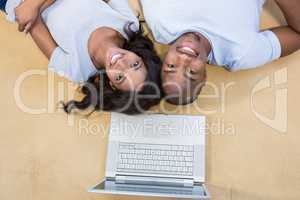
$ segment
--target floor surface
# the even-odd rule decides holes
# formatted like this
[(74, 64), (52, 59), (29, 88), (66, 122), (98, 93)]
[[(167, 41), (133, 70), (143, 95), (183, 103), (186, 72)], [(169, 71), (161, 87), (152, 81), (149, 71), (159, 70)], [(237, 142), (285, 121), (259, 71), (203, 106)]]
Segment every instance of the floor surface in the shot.
[[(47, 72), (47, 61), (34, 44), (31, 39), (16, 31), (16, 26), (7, 22), (2, 14), (0, 20), (0, 89), (2, 96), (0, 102), (0, 125), (0, 200), (99, 200), (103, 199), (116, 200), (149, 199), (139, 197), (135, 198), (131, 197), (105, 196), (87, 193), (87, 189), (96, 183), (104, 177), (104, 172), (109, 114), (105, 113), (97, 113), (88, 118), (77, 116), (68, 116), (59, 110), (56, 105), (59, 100), (71, 97), (75, 89), (73, 85), (55, 75)], [(208, 116), (207, 157), (206, 169), (207, 173), (207, 184), (214, 200), (300, 200), (300, 194), (300, 124), (299, 115), (300, 111), (299, 102), (300, 52), (299, 52), (255, 70), (231, 73), (216, 67), (209, 67), (209, 84), (196, 104), (185, 107), (174, 107), (162, 103), (160, 109), (170, 113), (187, 114), (202, 114)], [(262, 19), (262, 28), (278, 25), (283, 22), (281, 14), (272, 2), (267, 4)]]

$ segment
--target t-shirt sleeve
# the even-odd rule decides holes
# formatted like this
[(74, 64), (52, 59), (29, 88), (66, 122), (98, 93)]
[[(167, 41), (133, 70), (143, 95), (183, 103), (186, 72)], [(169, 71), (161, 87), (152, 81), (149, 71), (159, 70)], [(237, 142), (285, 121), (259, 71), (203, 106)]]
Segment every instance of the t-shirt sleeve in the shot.
[(8, 0), (6, 3), (5, 12), (6, 10), (6, 19), (11, 22), (15, 22), (16, 20), (15, 12), (15, 8), (19, 6), (22, 2), (22, 0)]
[(66, 76), (68, 75), (67, 72), (68, 67), (69, 69), (70, 63), (70, 57), (62, 48), (58, 47), (54, 50), (54, 51), (51, 56), (50, 61), (48, 65), (48, 69), (57, 73), (61, 76), (67, 77)]
[(133, 9), (131, 8), (129, 4), (129, 0), (109, 0), (108, 3), (109, 4), (111, 8), (115, 10), (121, 14), (125, 17), (132, 22), (134, 22), (136, 27), (131, 27), (137, 29), (136, 32), (139, 28), (139, 21), (137, 17), (134, 13)]
[[(91, 59), (86, 57), (85, 57), (82, 52), (84, 51), (82, 51), (70, 53), (65, 51), (60, 47), (57, 47), (52, 54), (50, 60), (48, 67), (49, 70), (54, 72), (63, 77), (75, 83), (82, 83), (88, 80), (89, 77), (93, 75), (97, 72), (97, 70), (93, 65), (92, 67), (93, 64), (88, 61), (84, 60), (87, 59)], [(77, 55), (80, 53), (81, 57)]]
[(279, 58), (281, 55), (281, 45), (279, 40), (277, 36), (272, 31), (268, 30), (267, 31), (261, 32), (255, 35), (254, 39), (245, 54), (239, 59), (233, 62), (229, 68), (230, 71), (234, 71), (250, 69), (258, 67), (268, 63)]

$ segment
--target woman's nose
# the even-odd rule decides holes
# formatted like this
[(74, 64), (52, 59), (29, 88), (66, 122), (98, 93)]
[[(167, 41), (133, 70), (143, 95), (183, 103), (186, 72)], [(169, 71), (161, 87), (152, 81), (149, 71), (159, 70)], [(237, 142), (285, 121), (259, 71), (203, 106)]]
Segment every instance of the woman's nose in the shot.
[(119, 67), (118, 68), (122, 70), (126, 70), (128, 68), (129, 64), (127, 60), (128, 59), (123, 58), (119, 60), (118, 65)]

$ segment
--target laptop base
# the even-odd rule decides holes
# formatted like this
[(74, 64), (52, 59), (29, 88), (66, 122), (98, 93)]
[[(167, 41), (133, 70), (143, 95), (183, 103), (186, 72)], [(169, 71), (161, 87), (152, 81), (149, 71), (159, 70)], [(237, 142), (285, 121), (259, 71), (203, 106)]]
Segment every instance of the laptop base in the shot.
[(160, 197), (172, 198), (195, 199), (210, 199), (210, 195), (207, 190), (204, 184), (196, 185), (190, 188), (177, 187), (159, 186), (144, 185), (128, 184), (117, 184), (115, 181), (105, 180), (88, 191), (90, 192), (103, 194), (124, 195), (137, 196)]

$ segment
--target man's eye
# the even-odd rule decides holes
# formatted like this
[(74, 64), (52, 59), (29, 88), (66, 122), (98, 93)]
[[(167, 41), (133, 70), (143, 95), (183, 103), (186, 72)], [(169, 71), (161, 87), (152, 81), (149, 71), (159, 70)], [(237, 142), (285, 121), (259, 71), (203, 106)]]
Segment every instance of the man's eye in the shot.
[(176, 72), (176, 68), (174, 64), (166, 64), (166, 66), (164, 70), (164, 72), (169, 73), (175, 73)]
[(192, 75), (198, 74), (197, 73), (197, 72), (191, 69), (188, 69), (187, 72)]
[(193, 80), (195, 79), (195, 74), (196, 76), (197, 72), (189, 69), (187, 69), (185, 75), (186, 73), (186, 77)]
[(168, 64), (168, 68), (173, 69), (175, 68), (175, 65), (171, 64)]
[(193, 75), (197, 74), (198, 73), (192, 70), (189, 72)]

